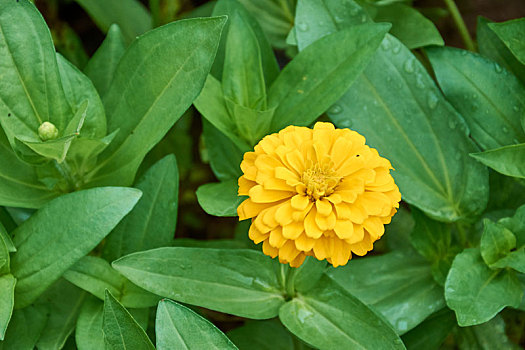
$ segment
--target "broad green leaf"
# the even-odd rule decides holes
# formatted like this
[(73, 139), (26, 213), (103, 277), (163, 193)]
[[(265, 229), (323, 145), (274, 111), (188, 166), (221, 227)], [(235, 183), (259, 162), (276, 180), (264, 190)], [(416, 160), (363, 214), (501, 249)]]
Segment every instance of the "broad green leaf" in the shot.
[(2, 232), (11, 232), (15, 229), (17, 225), (10, 213), (7, 211), (6, 207), (0, 206), (0, 226), (2, 226), (3, 230)]
[(206, 213), (216, 216), (223, 216), (237, 217), (237, 208), (245, 198), (237, 194), (238, 190), (237, 179), (233, 179), (227, 181), (216, 183), (211, 183), (203, 185), (198, 188), (196, 193), (198, 201), (200, 205)]
[[(3, 240), (4, 244), (5, 244), (8, 251), (9, 252), (16, 252), (16, 248), (13, 243), (9, 234), (1, 221), (0, 222), (0, 239)], [(1, 213), (0, 215), (1, 217)]]
[(525, 202), (525, 184), (514, 178), (506, 176), (491, 170), (489, 175), (490, 185), (490, 192), (489, 203), (486, 211), (488, 212), (492, 211), (507, 210), (514, 211)]
[(120, 129), (113, 141), (101, 156), (101, 162), (94, 171), (89, 186), (97, 186), (111, 184), (119, 184), (130, 185), (133, 181), (136, 172), (145, 155), (159, 142), (199, 94), (213, 61), (221, 31), (225, 21), (224, 17), (183, 20), (174, 22), (146, 33), (133, 43), (125, 53), (115, 72), (115, 76), (104, 99), (104, 103), (108, 117), (108, 133)]
[(525, 245), (525, 204), (524, 204), (517, 209), (512, 217), (504, 218), (498, 221), (499, 224), (501, 224), (511, 231), (516, 236), (517, 242), (517, 246), (520, 247)]
[(101, 300), (105, 299), (105, 290), (110, 291), (124, 306), (134, 308), (155, 306), (160, 298), (134, 285), (123, 277), (115, 270), (110, 265), (107, 261), (101, 258), (92, 256), (85, 256), (64, 273), (63, 277), (71, 283), (84, 290), (89, 292)]
[(116, 24), (112, 24), (108, 30), (106, 38), (88, 62), (84, 70), (85, 73), (90, 79), (101, 97), (105, 96), (113, 79), (117, 66), (125, 52), (126, 48), (125, 40), (119, 26)]
[[(226, 15), (230, 17), (233, 15), (239, 16), (244, 22), (248, 24), (250, 28), (255, 35), (260, 52), (265, 83), (268, 87), (278, 75), (280, 70), (272, 48), (255, 17), (259, 15), (255, 13), (250, 14), (237, 0), (219, 0), (213, 8), (213, 16)], [(226, 41), (228, 37), (230, 20), (225, 25), (221, 38), (215, 61), (211, 70), (212, 75), (222, 81), (226, 46)]]
[(390, 250), (396, 250), (403, 251), (412, 250), (412, 246), (406, 243), (410, 241), (410, 235), (415, 225), (415, 222), (410, 211), (406, 208), (400, 207), (397, 212), (392, 218), (391, 224), (385, 225), (385, 232), (383, 236), (386, 241), (386, 244)]
[(222, 81), (223, 92), (225, 96), (241, 106), (258, 110), (264, 110), (267, 106), (266, 91), (260, 49), (255, 34), (248, 23), (235, 11), (229, 19), (229, 29), (226, 43)]
[(279, 316), (284, 325), (294, 334), (311, 345), (321, 349), (338, 349), (343, 348), (354, 349), (404, 349), (403, 344), (392, 328), (368, 307), (327, 277), (320, 281), (317, 287), (304, 294), (299, 295), (281, 307)]
[(405, 45), (410, 49), (414, 49), (432, 45), (443, 46), (444, 42), (439, 32), (433, 23), (414, 8), (407, 5), (398, 3), (385, 6), (377, 6), (377, 11), (374, 17), (374, 21), (379, 22), (388, 22), (392, 24), (392, 28), (389, 33), (396, 37)]
[(81, 129), (81, 136), (86, 137), (101, 138), (106, 136), (106, 119), (104, 107), (98, 93), (90, 79), (68, 61), (62, 56), (57, 54), (58, 65), (66, 98), (73, 112), (78, 113), (78, 110), (83, 108), (84, 101), (88, 101), (86, 116)]
[(509, 176), (520, 178), (525, 178), (525, 143), (512, 145), (477, 153), (472, 153), (471, 156), (482, 163), (502, 174)]
[(456, 321), (453, 312), (445, 308), (432, 315), (415, 328), (403, 335), (402, 339), (405, 345), (408, 350), (417, 350), (421, 349), (430, 350), (438, 350), (456, 325)]
[(102, 328), (103, 326), (103, 317), (104, 303), (101, 301), (93, 297), (88, 297), (84, 302), (78, 316), (75, 334), (75, 338), (76, 344), (79, 350), (95, 350), (104, 349), (105, 345), (104, 340), (104, 336)]
[(111, 25), (115, 23), (119, 25), (126, 40), (130, 42), (138, 36), (151, 29), (152, 25), (151, 17), (146, 8), (137, 0), (76, 0), (86, 11), (97, 25), (103, 31), (108, 31)]
[(237, 148), (244, 152), (249, 151), (251, 148), (247, 141), (241, 138), (241, 133), (237, 130), (237, 126), (228, 109), (226, 100), (223, 94), (221, 83), (213, 75), (209, 74), (207, 78), (204, 86), (200, 94), (194, 102), (196, 108), (210, 123), (225, 135), (234, 143)]
[(40, 350), (53, 350), (62, 348), (70, 335), (74, 331), (78, 316), (87, 294), (78, 288), (66, 281), (61, 279), (50, 288), (38, 301), (41, 305), (47, 306), (49, 310), (49, 318), (38, 341), (37, 348)]
[(479, 51), (482, 55), (493, 60), (512, 72), (515, 76), (519, 78), (521, 82), (525, 84), (525, 66), (517, 60), (517, 59), (488, 25), (491, 22), (487, 19), (482, 17), (478, 17), (477, 30), (477, 39)]
[(516, 250), (511, 252), (499, 260), (494, 263), (491, 267), (496, 268), (511, 268), (521, 273), (525, 274), (525, 245)]
[(238, 349), (221, 331), (210, 322), (190, 309), (182, 305), (166, 299), (159, 302), (158, 306), (155, 326), (156, 336), (156, 346), (158, 350), (183, 349)]
[(468, 51), (448, 47), (446, 48), (431, 48), (426, 50), (440, 86), (449, 102), (458, 110), (468, 123), (473, 139), (484, 149), (490, 149), (525, 141), (525, 133), (521, 126), (521, 117), (525, 109), (525, 88), (517, 79), (498, 64)]
[(448, 307), (455, 311), (458, 322), (461, 327), (481, 324), (490, 320), (506, 306), (516, 307), (520, 304), (523, 292), (520, 285), (513, 271), (505, 270), (491, 270), (484, 262), (478, 248), (471, 248), (465, 250), (455, 257), (445, 285), (445, 296)]
[(141, 327), (128, 311), (107, 291), (104, 304), (103, 319), (103, 330), (106, 349), (114, 350), (121, 349), (123, 350), (128, 349), (140, 350), (145, 349), (155, 349), (149, 338)]
[(260, 0), (256, 1), (250, 0), (239, 0), (245, 7), (258, 21), (273, 46), (278, 49), (284, 49), (286, 46), (286, 37), (293, 26), (296, 0)]
[(519, 348), (508, 339), (505, 330), (505, 323), (502, 317), (497, 316), (488, 322), (476, 326), (468, 327), (461, 327), (457, 328), (457, 334), (455, 337), (460, 350), (490, 350), (494, 349), (503, 350), (518, 350)]
[(351, 0), (299, 0), (297, 4), (295, 16), (295, 26), (292, 32), (295, 33), (295, 37), (299, 51), (303, 49), (319, 39), (333, 32), (369, 21), (371, 21), (366, 13), (355, 1)]
[[(272, 130), (277, 131), (288, 125), (306, 126), (310, 124), (340, 98), (343, 94), (363, 71), (384, 37), (389, 28), (389, 24), (364, 24), (345, 29), (339, 32), (323, 37), (299, 53), (284, 69), (269, 90), (268, 95), (270, 108), (276, 108), (272, 124)], [(324, 57), (322, 61), (318, 59), (320, 54)]]
[[(275, 320), (253, 321), (249, 321), (242, 326), (227, 332), (227, 335), (240, 350), (292, 350), (296, 349), (293, 337), (290, 333), (279, 321), (274, 319)], [(301, 347), (297, 347), (297, 349), (302, 349)]]
[(293, 268), (292, 270), (294, 274), (293, 279), (293, 283), (295, 290), (302, 293), (307, 292), (314, 287), (315, 287), (324, 274), (327, 268), (327, 265), (326, 261), (320, 261), (315, 258), (310, 256), (311, 257), (307, 257), (301, 266), (297, 268)]
[(481, 255), (485, 263), (490, 266), (506, 256), (512, 249), (516, 248), (516, 238), (513, 233), (502, 225), (495, 223), (488, 219), (483, 219), (484, 229), (481, 239), (480, 249)]
[(419, 210), (412, 208), (412, 215), (415, 220), (415, 226), (410, 236), (410, 240), (413, 247), (432, 264), (432, 273), (435, 279), (440, 285), (444, 285), (446, 277), (454, 256), (458, 251), (451, 247), (451, 230), (449, 225), (431, 219), (427, 217)]
[[(170, 245), (174, 238), (177, 216), (179, 178), (176, 159), (171, 155), (164, 158), (151, 167), (137, 183), (135, 187), (142, 191), (143, 195), (131, 213), (124, 218), (107, 238), (104, 248), (104, 256), (109, 262), (131, 253)], [(118, 298), (114, 291), (110, 290), (112, 294)]]
[(19, 310), (15, 310), (12, 315), (7, 332), (3, 341), (0, 341), (0, 350), (11, 350), (13, 349), (28, 350), (34, 349), (39, 337), (47, 322), (48, 318), (47, 311), (47, 307), (42, 305), (35, 306), (30, 306)]
[(246, 141), (248, 145), (253, 146), (261, 140), (265, 136), (270, 133), (270, 126), (272, 122), (272, 118), (275, 112), (275, 108), (264, 110), (258, 110), (245, 107), (236, 103), (225, 97), (225, 102), (231, 117), (233, 119), (235, 127), (240, 138)]
[(43, 122), (48, 121), (54, 124), (59, 130), (63, 130), (68, 120), (71, 116), (71, 111), (66, 101), (59, 74), (55, 51), (50, 33), (44, 20), (33, 4), (27, 0), (19, 1), (3, 1), (0, 5), (0, 53), (3, 63), (0, 69), (0, 122), (10, 142), (14, 146), (14, 136), (38, 139), (38, 128)]
[(501, 23), (493, 23), (487, 24), (505, 44), (519, 61), (523, 64), (525, 64), (525, 41), (523, 35), (525, 32), (525, 18), (521, 18)]
[(127, 188), (98, 188), (64, 195), (50, 202), (33, 215), (13, 232), (13, 240), (18, 251), (12, 255), (11, 268), (13, 275), (18, 279), (16, 291), (16, 307), (20, 308), (28, 305), (32, 302), (78, 260), (97, 246), (100, 242), (133, 207), (141, 196), (140, 191)]
[(252, 241), (249, 247), (245, 242), (235, 239), (219, 239), (207, 240), (184, 238), (180, 238), (173, 241), (172, 246), (177, 247), (207, 248), (228, 249), (246, 249), (254, 247), (253, 242)]
[(44, 184), (39, 181), (35, 168), (23, 162), (13, 153), (11, 148), (3, 131), (0, 128), (0, 164), (9, 164), (9, 166), (4, 166), (0, 167), (0, 205), (27, 208), (38, 208), (59, 194), (57, 191), (48, 189)]
[(8, 274), (0, 277), (0, 340), (4, 340), (9, 323), (12, 315), (14, 304), (14, 292), (16, 280), (12, 275)]
[(385, 317), (400, 335), (413, 328), (434, 312), (445, 306), (442, 288), (433, 280), (430, 267), (420, 256), (397, 252), (393, 252), (382, 256), (350, 261), (345, 267), (332, 268), (327, 271), (328, 276), (347, 291), (366, 304), (371, 306)]
[(122, 258), (113, 263), (113, 267), (134, 283), (150, 292), (182, 302), (244, 317), (259, 319), (271, 318), (276, 316), (280, 307), (285, 301), (274, 271), (277, 262), (257, 251), (239, 249), (235, 250), (223, 249), (189, 248), (175, 247), (173, 248), (161, 248), (132, 254)]
[(456, 221), (482, 212), (486, 205), (488, 197), (488, 173), (485, 167), (471, 159), (467, 154), (478, 149), (469, 138), (466, 125), (462, 118), (446, 101), (425, 69), (408, 49), (392, 36), (387, 35), (382, 46), (364, 72), (343, 97), (328, 113), (330, 117), (338, 127), (350, 127), (365, 136), (369, 145), (377, 149), (380, 155), (389, 159), (396, 170), (393, 175), (405, 201), (419, 208), (429, 215), (442, 221)]
[(204, 142), (207, 152), (211, 168), (216, 177), (221, 181), (225, 181), (239, 178), (243, 174), (240, 168), (240, 164), (243, 158), (243, 153), (233, 142), (207, 120), (203, 119), (203, 132)]
[(84, 256), (79, 260), (68, 270), (63, 275), (64, 279), (82, 289), (89, 292), (100, 299), (104, 300), (106, 290), (110, 291), (117, 299), (121, 299), (121, 288), (125, 280), (117, 271), (113, 269), (107, 261), (101, 258), (93, 256)]

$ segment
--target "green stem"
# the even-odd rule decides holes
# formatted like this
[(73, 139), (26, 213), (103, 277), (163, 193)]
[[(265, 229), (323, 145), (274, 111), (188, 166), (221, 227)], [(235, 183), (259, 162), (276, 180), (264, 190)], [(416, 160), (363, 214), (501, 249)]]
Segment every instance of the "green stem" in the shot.
[(468, 247), (469, 245), (467, 237), (467, 232), (466, 234), (465, 228), (462, 224), (458, 223), (456, 226), (458, 232), (458, 236), (460, 243), (463, 247)]
[(54, 161), (55, 165), (56, 168), (67, 182), (69, 186), (69, 191), (73, 191), (77, 188), (77, 184), (72, 173), (70, 168), (66, 161), (65, 160), (61, 163)]
[(285, 286), (286, 296), (291, 299), (295, 296), (295, 277), (297, 270), (297, 268), (291, 268), (290, 266), (288, 273), (286, 277), (286, 282)]
[(475, 51), (475, 45), (472, 38), (460, 13), (454, 0), (444, 0), (445, 3), (457, 27), (466, 47), (470, 51)]

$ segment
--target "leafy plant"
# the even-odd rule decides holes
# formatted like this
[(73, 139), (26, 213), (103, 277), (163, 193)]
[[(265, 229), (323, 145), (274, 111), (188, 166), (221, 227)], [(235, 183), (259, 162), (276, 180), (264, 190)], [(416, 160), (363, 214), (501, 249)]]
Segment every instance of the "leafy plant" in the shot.
[[(106, 37), (89, 59), (71, 26), (55, 28), (61, 1), (35, 4), (27, 0), (3, 0), (0, 7), (0, 349), (313, 349), (512, 349), (525, 345), (525, 19), (495, 23), (480, 16), (474, 42), (453, 0), (443, 2), (468, 50), (444, 46), (434, 15), (440, 11), (421, 10), (404, 0), (220, 0), (195, 8), (186, 0), (117, 1), (76, 1)], [(213, 216), (251, 218), (251, 223), (203, 216), (202, 210)], [(374, 254), (363, 258), (393, 217), (382, 239), (375, 244)], [(311, 167), (298, 177), (295, 190), (293, 168)], [(37, 6), (52, 19), (49, 29)], [(297, 145), (288, 154), (279, 142)], [(337, 174), (335, 162), (346, 170)]]

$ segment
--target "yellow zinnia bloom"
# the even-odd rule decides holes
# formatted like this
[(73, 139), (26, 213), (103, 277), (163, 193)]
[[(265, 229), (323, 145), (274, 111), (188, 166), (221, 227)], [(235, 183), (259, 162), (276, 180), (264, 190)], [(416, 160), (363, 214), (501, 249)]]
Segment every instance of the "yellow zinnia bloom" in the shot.
[(263, 252), (273, 258), (278, 256), (281, 263), (288, 263), (295, 268), (302, 264), (306, 256), (314, 256), (321, 261), (325, 259), (335, 267), (346, 264), (353, 254), (362, 256), (373, 249), (373, 243), (384, 234), (384, 224), (389, 224), (399, 205), (402, 196), (390, 173), (392, 166), (388, 160), (379, 156), (377, 150), (366, 145), (364, 137), (357, 132), (347, 129), (335, 129), (331, 123), (317, 122), (313, 128), (289, 126), (279, 132), (264, 137), (255, 147), (254, 152), (245, 153), (241, 166), (244, 175), (239, 178), (239, 195), (248, 197), (237, 209), (240, 220), (252, 219), (249, 236), (256, 244), (263, 242)]

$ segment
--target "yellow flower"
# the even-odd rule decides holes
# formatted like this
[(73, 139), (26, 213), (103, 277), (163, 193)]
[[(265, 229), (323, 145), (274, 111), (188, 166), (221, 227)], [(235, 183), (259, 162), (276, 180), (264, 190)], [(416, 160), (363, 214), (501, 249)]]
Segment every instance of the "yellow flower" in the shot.
[(365, 146), (365, 137), (350, 129), (335, 129), (331, 123), (317, 122), (313, 128), (289, 126), (277, 133), (266, 136), (255, 147), (254, 152), (245, 153), (241, 166), (244, 175), (239, 178), (239, 195), (249, 196), (237, 209), (240, 220), (252, 219), (249, 236), (256, 244), (263, 242), (263, 252), (273, 258), (278, 256), (281, 263), (288, 263), (295, 268), (302, 264), (306, 256), (314, 256), (321, 261), (325, 259), (335, 267), (346, 264), (353, 254), (362, 256), (373, 249), (373, 243), (384, 234), (384, 224), (389, 224), (399, 205), (401, 195), (390, 173), (391, 165), (387, 159), (380, 157), (376, 149)]

